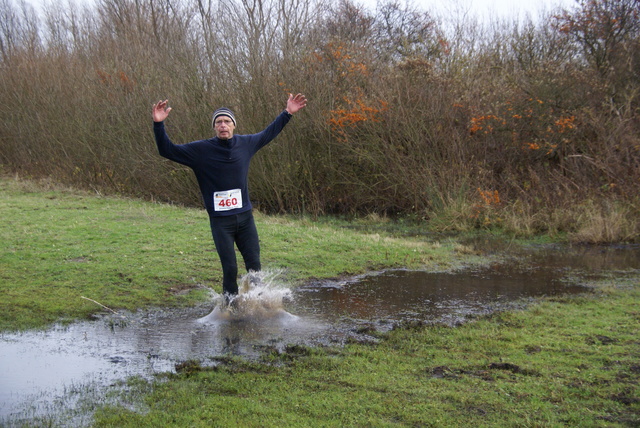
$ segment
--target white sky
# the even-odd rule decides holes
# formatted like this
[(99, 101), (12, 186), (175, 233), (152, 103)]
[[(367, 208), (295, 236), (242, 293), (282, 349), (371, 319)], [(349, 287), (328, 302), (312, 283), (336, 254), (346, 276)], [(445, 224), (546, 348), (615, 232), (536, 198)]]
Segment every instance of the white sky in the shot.
[[(501, 18), (523, 16), (528, 13), (535, 19), (540, 12), (546, 11), (550, 11), (558, 7), (570, 8), (576, 4), (576, 0), (408, 0), (413, 4), (424, 10), (431, 12), (435, 12), (440, 11), (450, 15), (452, 11), (467, 11), (471, 14), (484, 18), (490, 16)], [(353, 0), (373, 9), (375, 8), (377, 0)]]
[[(522, 17), (528, 13), (535, 19), (541, 11), (549, 11), (554, 9), (559, 6), (566, 8), (574, 6), (577, 0), (408, 0), (413, 4), (424, 10), (431, 12), (440, 12), (450, 15), (452, 11), (467, 11), (471, 14), (482, 18), (491, 17), (499, 18), (516, 17)], [(377, 0), (352, 0), (371, 9), (375, 9)], [(50, 2), (53, 0), (25, 0), (37, 7)], [(96, 0), (70, 0), (78, 4), (91, 4)], [(66, 3), (69, 0), (61, 0)]]

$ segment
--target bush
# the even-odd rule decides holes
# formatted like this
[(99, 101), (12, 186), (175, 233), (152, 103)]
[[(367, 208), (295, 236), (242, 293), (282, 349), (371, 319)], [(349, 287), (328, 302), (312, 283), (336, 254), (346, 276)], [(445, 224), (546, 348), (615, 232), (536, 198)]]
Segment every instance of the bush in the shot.
[[(199, 0), (140, 2), (129, 0), (105, 0), (90, 8), (50, 5), (41, 20), (27, 5), (0, 1), (3, 28), (0, 37), (0, 115), (0, 160), (4, 169), (30, 176), (47, 176), (77, 186), (187, 204), (202, 204), (191, 171), (159, 158), (151, 135), (151, 104), (168, 97), (174, 110), (166, 126), (175, 143), (211, 137), (210, 113), (222, 104), (236, 110), (239, 134), (261, 131), (281, 110), (289, 92), (304, 92), (311, 102), (275, 141), (255, 158), (250, 177), (252, 196), (260, 210), (270, 212), (401, 215), (455, 220), (443, 228), (503, 226), (506, 218), (526, 206), (529, 217), (538, 219), (562, 207), (603, 199), (625, 203), (634, 200), (640, 175), (640, 123), (638, 119), (640, 22), (637, 0), (580, 1), (573, 9), (556, 11), (536, 20), (494, 22), (486, 26), (460, 19), (449, 26), (426, 11), (388, 0), (373, 13), (345, 0), (328, 9), (321, 2), (237, 0), (225, 3)], [(487, 209), (482, 194), (498, 195), (500, 202)], [(544, 230), (546, 226), (527, 223), (526, 230)]]

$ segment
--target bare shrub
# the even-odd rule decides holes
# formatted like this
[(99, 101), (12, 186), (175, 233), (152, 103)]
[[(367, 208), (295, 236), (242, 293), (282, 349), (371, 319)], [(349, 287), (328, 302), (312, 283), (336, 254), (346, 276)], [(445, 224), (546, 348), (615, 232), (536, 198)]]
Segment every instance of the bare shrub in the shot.
[[(237, 111), (239, 134), (261, 131), (280, 111), (289, 92), (304, 92), (310, 100), (309, 108), (253, 160), (250, 179), (252, 196), (261, 210), (272, 212), (407, 215), (430, 220), (444, 229), (502, 227), (519, 234), (576, 232), (589, 216), (578, 216), (570, 209), (592, 200), (627, 202), (635, 198), (640, 177), (640, 122), (637, 115), (640, 92), (638, 0), (579, 1), (574, 8), (548, 14), (542, 20), (496, 21), (485, 27), (469, 16), (436, 17), (407, 3), (381, 2), (374, 13), (348, 0), (333, 2), (290, 0), (161, 0), (150, 2), (130, 0), (102, 0), (91, 9), (51, 3), (41, 19), (23, 3), (0, 0), (0, 115), (0, 160), (4, 169), (26, 175), (51, 177), (72, 185), (193, 205), (202, 203), (190, 171), (158, 157), (151, 132), (150, 106), (167, 97), (174, 109), (167, 127), (174, 143), (211, 137), (210, 113), (223, 104)], [(484, 195), (497, 195), (499, 203), (488, 203)]]
[(576, 231), (569, 236), (573, 241), (596, 244), (604, 244), (620, 242), (626, 242), (634, 240), (640, 235), (640, 229), (639, 212), (630, 205), (605, 200), (599, 203), (590, 202), (583, 205), (581, 214), (576, 223), (580, 225)]

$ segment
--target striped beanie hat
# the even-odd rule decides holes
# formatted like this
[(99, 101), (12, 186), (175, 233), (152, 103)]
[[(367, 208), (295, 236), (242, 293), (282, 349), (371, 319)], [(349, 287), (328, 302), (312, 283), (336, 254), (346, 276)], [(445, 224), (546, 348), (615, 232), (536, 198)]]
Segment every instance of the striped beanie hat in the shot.
[(225, 107), (220, 107), (222, 108), (218, 108), (213, 114), (212, 125), (215, 129), (215, 122), (218, 116), (227, 116), (231, 119), (234, 124), (234, 126), (237, 126), (235, 117), (232, 111), (229, 109)]

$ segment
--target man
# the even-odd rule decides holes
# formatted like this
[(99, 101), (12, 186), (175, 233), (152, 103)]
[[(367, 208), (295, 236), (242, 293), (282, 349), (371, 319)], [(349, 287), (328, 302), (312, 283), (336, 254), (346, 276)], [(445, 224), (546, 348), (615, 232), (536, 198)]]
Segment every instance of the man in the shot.
[(267, 128), (257, 134), (245, 135), (234, 135), (236, 120), (233, 112), (227, 108), (220, 108), (213, 113), (212, 123), (216, 137), (180, 145), (173, 144), (166, 133), (164, 123), (171, 110), (168, 106), (168, 100), (160, 101), (153, 106), (154, 135), (160, 155), (166, 158), (190, 167), (195, 173), (210, 220), (211, 229), (216, 249), (221, 262), (223, 273), (223, 293), (228, 304), (238, 292), (237, 278), (238, 270), (234, 246), (235, 243), (243, 258), (247, 271), (261, 271), (259, 238), (252, 213), (252, 207), (248, 192), (248, 174), (251, 158), (263, 147), (275, 138), (289, 121), (293, 115), (306, 106), (307, 101), (305, 95), (299, 94), (294, 96), (290, 93), (286, 108)]

